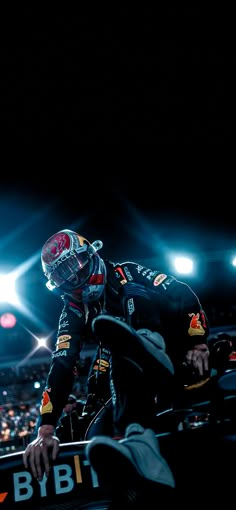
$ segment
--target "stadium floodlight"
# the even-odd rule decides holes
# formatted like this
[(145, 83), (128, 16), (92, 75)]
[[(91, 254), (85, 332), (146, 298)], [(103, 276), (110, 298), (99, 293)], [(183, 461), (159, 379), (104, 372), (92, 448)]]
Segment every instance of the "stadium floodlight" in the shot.
[(10, 273), (5, 275), (1, 274), (0, 275), (0, 302), (6, 302), (10, 304), (17, 305), (19, 304), (19, 299), (17, 295), (15, 287), (16, 276), (14, 273)]
[(174, 260), (174, 266), (176, 271), (180, 274), (192, 274), (194, 265), (193, 264), (193, 260), (187, 257), (183, 257), (176, 257)]

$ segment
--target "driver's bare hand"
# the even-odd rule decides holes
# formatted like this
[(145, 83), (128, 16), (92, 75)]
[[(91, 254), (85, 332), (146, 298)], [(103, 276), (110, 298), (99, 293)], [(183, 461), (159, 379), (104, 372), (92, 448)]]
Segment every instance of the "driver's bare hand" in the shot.
[[(52, 435), (45, 436), (39, 436), (27, 446), (23, 454), (23, 462), (26, 469), (30, 469), (32, 473), (33, 477), (40, 481), (42, 480), (44, 473), (48, 476), (50, 469), (50, 459), (55, 460), (58, 454), (60, 441), (56, 436)], [(50, 451), (50, 457), (48, 456)]]
[(209, 369), (209, 350), (206, 344), (199, 344), (195, 346), (190, 350), (188, 350), (186, 355), (185, 358), (186, 363), (191, 366), (197, 371), (200, 376), (203, 376)]

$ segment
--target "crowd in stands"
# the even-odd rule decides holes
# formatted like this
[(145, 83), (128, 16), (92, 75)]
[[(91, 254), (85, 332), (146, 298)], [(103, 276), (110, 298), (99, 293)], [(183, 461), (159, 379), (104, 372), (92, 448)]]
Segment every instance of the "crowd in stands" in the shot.
[[(20, 366), (15, 365), (9, 367), (0, 368), (0, 455), (14, 451), (22, 450), (33, 438), (36, 433), (42, 390), (45, 384), (49, 366), (49, 361), (35, 365), (27, 364)], [(86, 394), (86, 386), (88, 370), (92, 359), (89, 357), (81, 360), (81, 366), (74, 383), (73, 394), (78, 398), (83, 398)]]

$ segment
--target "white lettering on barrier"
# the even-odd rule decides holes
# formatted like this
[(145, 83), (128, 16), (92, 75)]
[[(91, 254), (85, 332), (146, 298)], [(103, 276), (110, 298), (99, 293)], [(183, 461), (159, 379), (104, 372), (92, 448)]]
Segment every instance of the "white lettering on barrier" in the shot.
[[(62, 464), (53, 466), (52, 470), (54, 478), (55, 495), (70, 492), (73, 490), (76, 483), (82, 483), (82, 478), (79, 466), (79, 456), (75, 456), (74, 458), (76, 474), (76, 482), (73, 478), (73, 471), (71, 466), (67, 464)], [(16, 502), (25, 501), (31, 499), (33, 495), (33, 484), (32, 486), (33, 477), (29, 471), (20, 471), (22, 472), (13, 473), (14, 501)], [(99, 485), (96, 473), (87, 460), (83, 460), (83, 465), (90, 467), (92, 486), (94, 488), (99, 486)], [(40, 489), (40, 497), (47, 497), (47, 476), (44, 474), (42, 481), (38, 482)]]
[[(74, 487), (74, 482), (72, 478), (72, 470), (70, 466), (65, 464), (57, 466), (54, 466), (53, 471), (54, 469), (54, 478), (55, 490), (56, 494), (66, 493), (72, 491)], [(66, 486), (62, 486), (62, 484), (64, 485)], [(64, 470), (64, 475), (63, 473)]]
[(13, 475), (14, 497), (15, 502), (26, 500), (31, 498), (33, 494), (33, 489), (31, 484), (32, 478), (31, 474), (29, 472), (25, 471), (24, 472), (14, 473)]

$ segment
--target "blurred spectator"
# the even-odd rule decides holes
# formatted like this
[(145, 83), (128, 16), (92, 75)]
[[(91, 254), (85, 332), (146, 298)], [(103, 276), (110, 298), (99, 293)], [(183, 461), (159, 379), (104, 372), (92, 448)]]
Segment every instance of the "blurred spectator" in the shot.
[[(48, 369), (48, 360), (47, 362), (33, 365), (27, 364), (20, 366), (9, 366), (0, 368), (0, 453), (4, 453), (10, 451), (22, 450), (35, 436), (37, 432), (42, 386), (44, 386)], [(90, 356), (82, 358), (81, 362), (78, 366), (72, 395), (64, 409), (62, 419), (67, 417), (67, 424), (66, 420), (62, 421), (63, 429), (61, 429), (64, 435), (66, 441), (79, 440), (81, 427), (79, 416), (82, 411), (85, 400), (87, 388), (87, 376), (91, 360)], [(35, 388), (35, 382), (38, 382), (38, 388)]]

